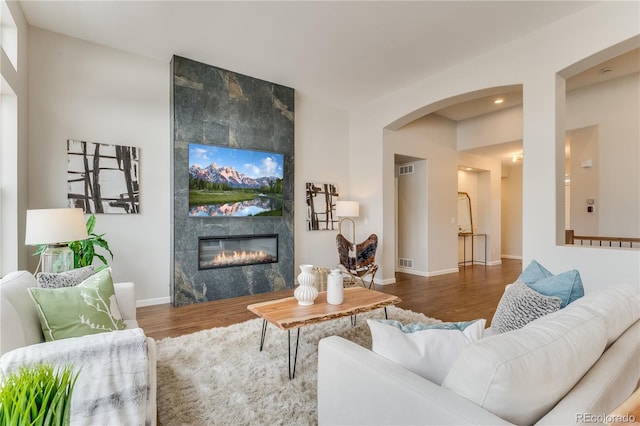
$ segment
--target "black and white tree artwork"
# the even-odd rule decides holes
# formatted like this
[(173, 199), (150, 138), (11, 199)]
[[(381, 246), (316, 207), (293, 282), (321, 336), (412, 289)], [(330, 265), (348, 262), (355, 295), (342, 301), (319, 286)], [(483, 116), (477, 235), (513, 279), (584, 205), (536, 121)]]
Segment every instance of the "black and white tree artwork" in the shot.
[(120, 145), (111, 145), (68, 139), (67, 143), (68, 163), (68, 206), (75, 208), (83, 208), (85, 213), (107, 213), (116, 214), (121, 213), (130, 214), (139, 213), (139, 148)]
[(338, 217), (335, 214), (336, 202), (339, 196), (337, 186), (333, 184), (306, 182), (306, 205), (307, 213), (306, 217), (307, 225), (307, 230), (337, 230)]

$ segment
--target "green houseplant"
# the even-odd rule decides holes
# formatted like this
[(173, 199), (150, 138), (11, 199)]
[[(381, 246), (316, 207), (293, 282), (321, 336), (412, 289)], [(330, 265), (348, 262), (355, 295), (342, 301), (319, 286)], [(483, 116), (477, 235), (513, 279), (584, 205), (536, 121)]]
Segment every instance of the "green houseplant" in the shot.
[(74, 253), (74, 267), (77, 268), (87, 266), (92, 264), (94, 257), (100, 259), (105, 266), (108, 265), (107, 259), (103, 255), (96, 252), (96, 248), (99, 247), (107, 251), (113, 260), (113, 254), (109, 247), (107, 241), (103, 238), (105, 234), (95, 234), (94, 231), (96, 220), (95, 214), (91, 214), (86, 223), (88, 238), (84, 240), (70, 242), (69, 246)]
[[(108, 243), (104, 238), (104, 234), (98, 234), (94, 233), (96, 218), (92, 213), (87, 220), (86, 225), (88, 238), (83, 240), (69, 242), (68, 246), (74, 253), (74, 268), (78, 268), (91, 265), (95, 257), (101, 260), (105, 268), (108, 264), (106, 256), (95, 251), (98, 248), (102, 248), (113, 258), (113, 254), (109, 247)], [(33, 255), (39, 255), (47, 249), (47, 245), (40, 245)]]
[(36, 364), (30, 367), (24, 366), (4, 379), (0, 391), (0, 425), (25, 425), (48, 426), (68, 425), (70, 421), (71, 399), (73, 390), (79, 373), (74, 372), (71, 364), (57, 369), (48, 364)]

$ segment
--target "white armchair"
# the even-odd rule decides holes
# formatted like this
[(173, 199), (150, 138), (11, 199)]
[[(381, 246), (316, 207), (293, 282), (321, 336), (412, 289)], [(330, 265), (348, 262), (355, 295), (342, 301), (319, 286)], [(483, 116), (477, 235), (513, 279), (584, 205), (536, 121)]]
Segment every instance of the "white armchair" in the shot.
[[(0, 313), (1, 317), (0, 330), (0, 355), (17, 348), (43, 342), (45, 341), (41, 328), (40, 322), (36, 308), (28, 293), (28, 288), (37, 287), (37, 282), (34, 276), (28, 271), (16, 271), (8, 274), (0, 280)], [(114, 283), (114, 288), (119, 310), (128, 329), (137, 328), (138, 324), (136, 318), (136, 302), (135, 287), (133, 282)]]
[[(27, 359), (33, 352), (49, 353), (50, 349), (55, 347), (55, 351), (64, 350), (68, 346), (70, 351), (85, 345), (95, 345), (100, 339), (99, 335), (92, 335), (70, 339), (67, 346), (64, 340), (51, 342), (45, 342), (35, 304), (29, 295), (28, 288), (37, 287), (37, 282), (34, 276), (28, 271), (16, 271), (8, 274), (0, 280), (0, 353), (3, 366), (13, 364), (22, 358)], [(136, 318), (136, 300), (134, 283), (130, 282), (114, 283), (115, 294), (120, 312), (128, 330), (137, 329), (138, 325)], [(156, 424), (156, 395), (157, 389), (156, 366), (156, 345), (153, 339), (146, 337), (146, 354), (148, 365), (148, 395), (146, 407), (146, 424)], [(31, 349), (26, 353), (22, 348), (38, 345), (38, 352)], [(130, 338), (132, 333), (122, 333), (127, 334)], [(103, 340), (107, 336), (101, 336)]]

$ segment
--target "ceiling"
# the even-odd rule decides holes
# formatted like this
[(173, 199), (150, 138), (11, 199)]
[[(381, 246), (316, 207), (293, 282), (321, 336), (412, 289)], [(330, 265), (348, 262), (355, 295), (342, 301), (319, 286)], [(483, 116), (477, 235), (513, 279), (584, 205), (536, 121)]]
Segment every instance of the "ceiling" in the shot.
[(20, 4), (30, 25), (130, 52), (167, 63), (174, 54), (290, 87), (329, 105), (349, 109), (385, 95), (451, 66), (516, 39), (596, 3), (591, 1), (265, 1), (49, 1), (21, 0)]
[[(366, 103), (563, 18), (595, 3), (591, 1), (276, 1), (96, 1), (19, 0), (30, 25), (168, 63), (174, 54), (290, 87), (325, 104), (347, 109)], [(457, 121), (522, 104), (522, 86), (510, 86), (502, 92), (445, 108), (435, 113)], [(571, 89), (618, 76), (620, 69), (638, 68), (640, 61), (637, 56), (606, 65), (617, 72), (601, 73), (602, 66), (597, 66), (568, 81), (566, 86)], [(514, 151), (522, 151), (522, 142), (516, 142), (472, 151), (476, 154), (502, 158), (508, 164)], [(492, 102), (498, 97), (505, 99), (499, 106)]]

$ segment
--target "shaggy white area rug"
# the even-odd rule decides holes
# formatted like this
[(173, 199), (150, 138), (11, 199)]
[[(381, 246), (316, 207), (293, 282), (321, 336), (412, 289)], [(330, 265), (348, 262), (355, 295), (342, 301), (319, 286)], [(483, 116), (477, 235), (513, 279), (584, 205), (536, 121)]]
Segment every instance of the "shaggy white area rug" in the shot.
[[(158, 354), (157, 374), (158, 378), (158, 422), (160, 426), (180, 425), (317, 425), (317, 357), (319, 339), (336, 334), (368, 348), (371, 348), (371, 338), (366, 318), (384, 318), (384, 311), (380, 309), (372, 312), (358, 315), (356, 327), (352, 327), (349, 317), (303, 327), (301, 331), (295, 379), (289, 381), (288, 372), (287, 332), (269, 324), (263, 351), (259, 351), (262, 320), (258, 318), (227, 327), (207, 330), (175, 338), (166, 338), (157, 342)], [(404, 322), (439, 322), (421, 314), (391, 306), (387, 308), (389, 318)], [(292, 331), (292, 351), (295, 343), (296, 332)]]

